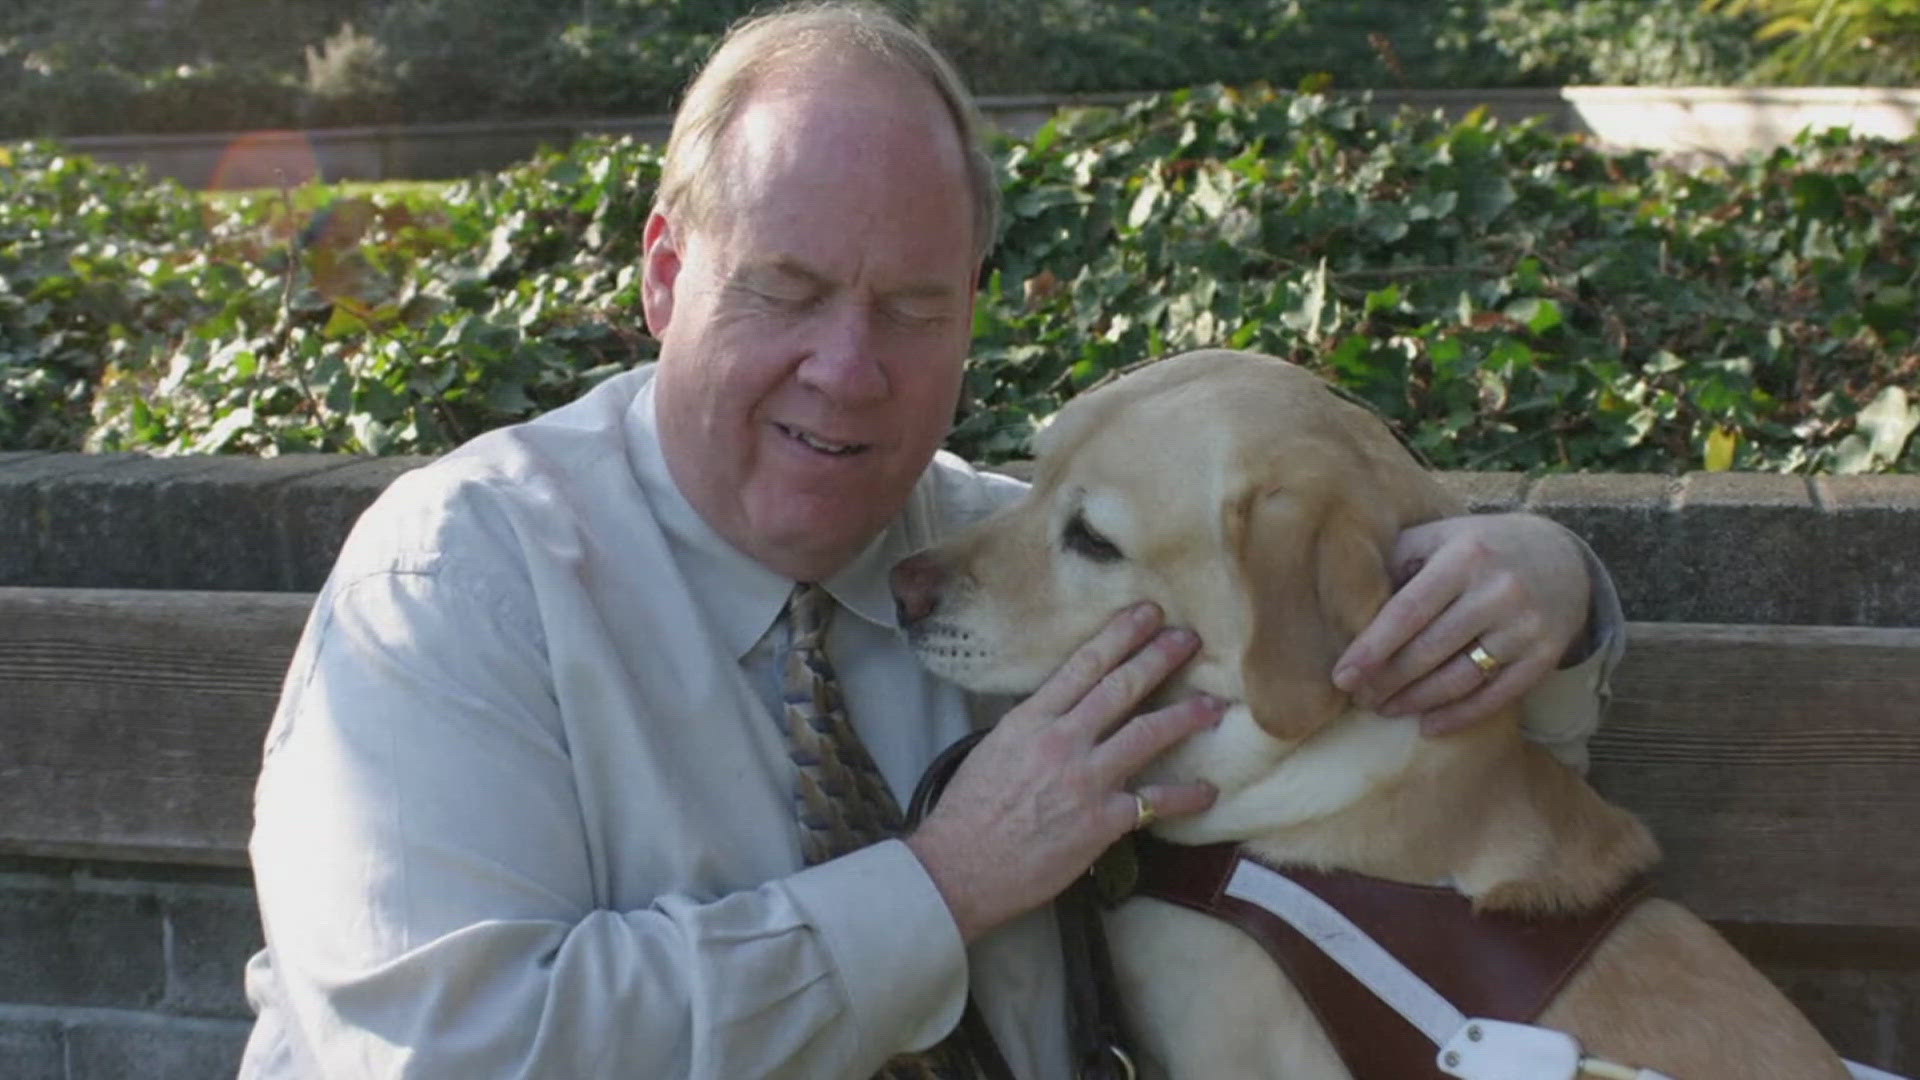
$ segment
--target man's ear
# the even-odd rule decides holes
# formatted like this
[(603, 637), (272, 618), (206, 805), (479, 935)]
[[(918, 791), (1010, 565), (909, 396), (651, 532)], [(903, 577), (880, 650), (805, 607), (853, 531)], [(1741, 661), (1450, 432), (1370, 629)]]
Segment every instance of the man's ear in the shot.
[(1283, 489), (1257, 492), (1246, 502), (1239, 546), (1240, 565), (1251, 606), (1248, 645), (1241, 662), (1247, 706), (1262, 727), (1277, 738), (1295, 742), (1306, 738), (1349, 708), (1350, 697), (1331, 683), (1334, 663), (1386, 601), (1392, 589), (1387, 560), (1395, 537), (1392, 523), (1366, 521), (1353, 503), (1338, 497), (1300, 495)]
[(669, 324), (673, 310), (674, 290), (682, 265), (678, 232), (663, 214), (656, 210), (651, 212), (643, 230), (643, 309), (649, 332), (657, 339), (662, 338)]

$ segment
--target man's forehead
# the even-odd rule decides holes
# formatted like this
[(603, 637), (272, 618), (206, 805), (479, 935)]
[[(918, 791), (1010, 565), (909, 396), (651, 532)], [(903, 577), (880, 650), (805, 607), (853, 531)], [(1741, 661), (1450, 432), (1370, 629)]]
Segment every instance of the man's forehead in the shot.
[[(880, 137), (910, 130), (926, 152), (940, 155), (959, 150), (959, 135), (936, 90), (919, 77), (872, 59), (840, 59), (778, 69), (759, 77), (746, 94), (722, 139), (735, 165), (778, 168), (807, 160), (807, 153), (825, 143), (829, 149), (856, 153), (878, 145)], [(839, 158), (831, 152), (824, 157), (830, 162)], [(953, 158), (963, 162), (963, 152)]]
[[(967, 259), (972, 236), (957, 241), (949, 232), (969, 227), (971, 210), (964, 159), (950, 130), (947, 136), (949, 154), (908, 108), (772, 96), (750, 100), (735, 117), (718, 149), (705, 211), (693, 229), (721, 245), (740, 266), (762, 276), (836, 276), (847, 269), (839, 265), (856, 253), (862, 262), (891, 255), (916, 263), (955, 248)], [(913, 235), (889, 240), (884, 222), (918, 220), (925, 226)], [(890, 108), (871, 118), (862, 114)]]
[(831, 103), (876, 106), (911, 105), (912, 90), (938, 103), (938, 91), (919, 74), (884, 58), (860, 52), (829, 53), (817, 50), (766, 66), (751, 80), (740, 102), (741, 110), (754, 106), (815, 99)]

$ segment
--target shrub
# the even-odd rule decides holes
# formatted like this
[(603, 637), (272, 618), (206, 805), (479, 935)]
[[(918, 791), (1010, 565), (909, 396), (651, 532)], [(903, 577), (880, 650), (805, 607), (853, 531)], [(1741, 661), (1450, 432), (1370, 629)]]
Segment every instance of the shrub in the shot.
[[(754, 0), (261, 0), (12, 0), (0, 5), (0, 135), (41, 135), (272, 128), (294, 125), (662, 113), (727, 24), (761, 5)], [(1165, 89), (1215, 81), (1339, 86), (1502, 86), (1605, 82), (1728, 83), (1747, 68), (1752, 55), (1745, 22), (1702, 13), (1695, 0), (1143, 0), (890, 0), (950, 53), (978, 93), (1050, 93)]]
[(1920, 0), (1705, 0), (1707, 9), (1763, 19), (1755, 36), (1776, 46), (1749, 74), (1756, 82), (1829, 83), (1912, 86), (1920, 83)]
[(162, 350), (116, 362), (103, 372), (85, 447), (97, 450), (150, 448), (165, 452), (280, 452), (431, 453), (443, 451), (491, 427), (534, 415), (576, 397), (600, 378), (654, 355), (639, 318), (638, 241), (659, 166), (653, 150), (632, 143), (596, 141), (495, 176), (477, 177), (432, 200), (338, 196), (321, 189), (243, 199), (219, 226), (206, 253), (207, 285), (217, 300)]
[(1646, 154), (1608, 155), (1531, 125), (1503, 129), (1477, 117), (1457, 125), (1407, 112), (1382, 123), (1351, 100), (1214, 89), (1179, 93), (1126, 110), (1068, 113), (1006, 156), (1009, 225), (989, 283), (958, 441), (978, 457), (1021, 453), (1034, 424), (1074, 390), (1134, 358), (1219, 343), (1254, 348), (1311, 365), (1365, 397), (1444, 468), (1664, 470), (1710, 465), (1792, 470), (1875, 468), (1850, 441), (1860, 406), (1877, 401), (1903, 424), (1920, 369), (1913, 301), (1920, 282), (1920, 143), (1871, 143), (1824, 135), (1743, 165), (1694, 173), (1661, 168)]
[(349, 22), (317, 48), (306, 49), (305, 103), (302, 121), (305, 126), (325, 126), (343, 122), (372, 123), (392, 121), (402, 116), (393, 68), (386, 46), (374, 37), (357, 32)]
[(0, 132), (15, 137), (131, 132), (170, 132), (286, 127), (299, 122), (304, 49), (377, 4), (374, 0), (9, 0), (0, 7)]
[(40, 145), (0, 149), (0, 446), (76, 448), (90, 429), (94, 390), (113, 363), (141, 363), (168, 350), (172, 335), (195, 321), (205, 306), (203, 283), (193, 271), (194, 249), (209, 236), (198, 203), (182, 189)]
[(1489, 65), (1541, 84), (1588, 83), (1627, 85), (1686, 85), (1726, 82), (1758, 65), (1763, 51), (1750, 35), (1754, 25), (1741, 11), (1728, 18), (1703, 18), (1698, 0), (1583, 0), (1574, 4), (1556, 0), (1515, 0), (1483, 8), (1484, 23), (1475, 36), (1495, 55)]
[[(1919, 471), (1920, 143), (1869, 142), (1830, 133), (1733, 167), (1672, 171), (1645, 154), (1610, 155), (1540, 128), (1404, 113), (1383, 120), (1353, 99), (1214, 88), (1174, 93), (1120, 110), (1075, 110), (998, 151), (1008, 213), (976, 310), (976, 346), (950, 447), (987, 463), (1026, 454), (1031, 433), (1070, 395), (1123, 364), (1215, 344), (1258, 349), (1309, 365), (1368, 401), (1441, 467), (1465, 469), (1674, 471), (1704, 467), (1799, 471)], [(355, 196), (320, 187), (213, 204), (35, 146), (0, 171), (0, 331), (0, 445), (182, 451), (433, 452), (572, 398), (602, 376), (655, 354), (639, 318), (638, 242), (659, 166), (653, 150), (624, 141), (593, 140), (435, 195)]]

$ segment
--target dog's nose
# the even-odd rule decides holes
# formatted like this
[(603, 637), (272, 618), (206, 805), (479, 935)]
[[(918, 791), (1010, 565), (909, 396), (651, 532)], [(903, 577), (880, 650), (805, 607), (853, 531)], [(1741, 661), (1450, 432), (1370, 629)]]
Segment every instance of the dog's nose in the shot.
[(939, 592), (947, 577), (947, 573), (935, 559), (922, 552), (904, 559), (893, 568), (890, 579), (900, 625), (904, 628), (930, 615), (938, 605)]

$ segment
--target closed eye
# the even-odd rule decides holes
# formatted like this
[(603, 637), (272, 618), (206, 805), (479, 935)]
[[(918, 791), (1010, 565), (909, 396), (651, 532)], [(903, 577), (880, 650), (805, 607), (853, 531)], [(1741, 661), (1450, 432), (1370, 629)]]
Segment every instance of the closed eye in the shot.
[(755, 303), (782, 311), (800, 313), (805, 312), (818, 305), (821, 299), (820, 294), (811, 292), (753, 289), (749, 291)]
[(1076, 511), (1067, 522), (1062, 537), (1062, 543), (1067, 550), (1098, 563), (1106, 563), (1118, 561), (1124, 557), (1120, 549), (1109, 540), (1094, 530), (1086, 521), (1082, 513)]
[(887, 321), (897, 326), (913, 329), (922, 329), (940, 326), (951, 321), (945, 314), (926, 314), (914, 313), (892, 308), (882, 310)]

